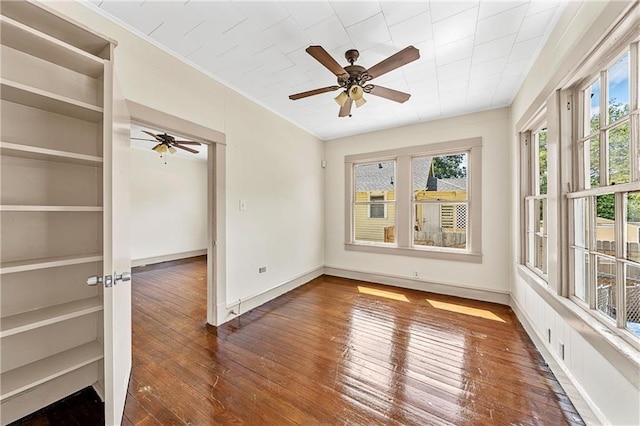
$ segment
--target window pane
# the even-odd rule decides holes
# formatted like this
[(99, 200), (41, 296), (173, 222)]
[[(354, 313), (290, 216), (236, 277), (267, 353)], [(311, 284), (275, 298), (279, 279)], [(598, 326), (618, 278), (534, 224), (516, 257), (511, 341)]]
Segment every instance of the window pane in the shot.
[(395, 161), (376, 163), (355, 165), (354, 170), (355, 189), (357, 193), (374, 191), (379, 192), (394, 191), (395, 177)]
[(546, 224), (545, 220), (546, 216), (546, 211), (547, 199), (536, 199), (535, 204), (534, 214), (535, 214), (534, 232), (546, 235)]
[(538, 194), (540, 195), (547, 194), (547, 131), (548, 130), (544, 129), (536, 134), (537, 144), (538, 177)]
[(463, 249), (466, 249), (468, 212), (468, 203), (417, 203), (413, 206), (415, 207), (414, 216), (415, 220), (413, 236), (413, 244), (417, 246), (430, 246)]
[(599, 129), (599, 114), (600, 92), (600, 79), (598, 79), (590, 86), (585, 90), (584, 95), (585, 103), (584, 107), (585, 111), (584, 118), (584, 131), (583, 136), (587, 136), (597, 132)]
[[(358, 204), (354, 206), (354, 214), (355, 240), (363, 242), (395, 243), (395, 203), (377, 204)], [(381, 208), (382, 217), (370, 217), (371, 212), (370, 209), (376, 209)], [(386, 204), (386, 218), (383, 212)]]
[(585, 150), (588, 150), (589, 154), (587, 162), (586, 169), (589, 170), (589, 175), (586, 180), (587, 188), (592, 187), (600, 187), (600, 149), (599, 136), (596, 136), (587, 141), (585, 145)]
[(615, 64), (607, 71), (608, 81), (608, 122), (611, 123), (628, 114), (629, 114), (629, 52), (625, 52)]
[(597, 301), (596, 305), (598, 310), (611, 318), (616, 319), (616, 280), (615, 276), (616, 272), (616, 266), (615, 261), (598, 256), (596, 256), (596, 278), (597, 276), (596, 291)]
[(536, 234), (534, 238), (535, 244), (535, 267), (541, 271), (546, 274), (547, 272), (547, 238)]
[(388, 203), (375, 205), (376, 202), (380, 202), (384, 200), (391, 201), (395, 200), (395, 161), (390, 161), (375, 163), (354, 165), (354, 181), (355, 192), (354, 199), (356, 203), (353, 210), (354, 214), (355, 241), (395, 243), (395, 203)]
[(626, 321), (626, 325), (629, 330), (637, 336), (640, 336), (640, 267), (629, 265), (627, 265), (626, 272), (626, 310), (627, 316)]
[(574, 277), (574, 292), (575, 296), (589, 304), (589, 257), (588, 252), (577, 249), (574, 249), (574, 260), (575, 264)]
[(597, 214), (596, 221), (596, 251), (613, 256), (616, 254), (615, 231), (615, 200), (614, 193), (596, 196), (596, 210)]
[(609, 177), (609, 185), (625, 183), (630, 182), (630, 144), (629, 121), (625, 122), (608, 131)]
[(467, 200), (467, 153), (436, 157), (422, 157), (413, 159), (412, 170), (412, 180), (413, 196), (415, 201), (460, 201)]
[(574, 218), (573, 222), (574, 226), (574, 245), (585, 248), (589, 248), (589, 228), (590, 224), (589, 215), (590, 210), (588, 198), (578, 198), (574, 200)]
[(625, 257), (629, 260), (640, 263), (640, 192), (627, 193), (626, 214), (626, 219), (627, 223), (625, 233), (625, 239), (627, 252)]

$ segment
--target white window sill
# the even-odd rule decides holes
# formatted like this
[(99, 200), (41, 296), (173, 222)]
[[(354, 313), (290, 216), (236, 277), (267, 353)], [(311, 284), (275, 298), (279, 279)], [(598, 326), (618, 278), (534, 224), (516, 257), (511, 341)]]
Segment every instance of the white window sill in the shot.
[(481, 253), (474, 253), (455, 250), (457, 251), (442, 249), (424, 249), (404, 248), (393, 245), (384, 245), (355, 243), (345, 243), (345, 249), (348, 251), (353, 251), (382, 254), (426, 258), (440, 260), (444, 260), (482, 264), (483, 257)]

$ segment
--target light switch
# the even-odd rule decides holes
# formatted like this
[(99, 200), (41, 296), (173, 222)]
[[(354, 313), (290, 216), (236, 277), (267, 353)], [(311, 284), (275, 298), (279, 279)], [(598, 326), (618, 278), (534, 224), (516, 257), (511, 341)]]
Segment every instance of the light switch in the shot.
[(242, 211), (246, 211), (246, 201), (244, 200), (240, 200), (239, 205), (239, 210)]

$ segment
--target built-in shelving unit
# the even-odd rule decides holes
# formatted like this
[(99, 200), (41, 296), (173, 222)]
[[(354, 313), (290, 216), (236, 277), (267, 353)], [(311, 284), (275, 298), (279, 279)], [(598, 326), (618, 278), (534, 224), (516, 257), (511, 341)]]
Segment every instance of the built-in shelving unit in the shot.
[(41, 384), (92, 363), (95, 363), (103, 358), (103, 350), (102, 345), (98, 342), (90, 342), (56, 354), (49, 357), (23, 366), (2, 374), (2, 382), (0, 385), (1, 393), (0, 400), (5, 400), (35, 387)]
[(30, 159), (61, 162), (84, 165), (98, 165), (103, 163), (102, 157), (95, 156), (44, 148), (5, 142), (0, 142), (0, 155), (10, 156)]
[(0, 337), (6, 337), (58, 322), (77, 317), (101, 311), (103, 307), (102, 300), (98, 297), (93, 297), (88, 299), (83, 299), (26, 312), (3, 318), (0, 328)]
[(100, 387), (103, 380), (103, 288), (86, 286), (88, 275), (101, 275), (103, 256), (103, 134), (111, 129), (111, 123), (105, 121), (104, 91), (112, 87), (105, 80), (105, 65), (111, 60), (112, 42), (38, 4), (27, 1), (3, 2), (0, 14), (0, 90), (2, 139), (0, 145), (0, 223), (3, 233), (0, 250), (0, 398), (3, 424), (9, 423), (87, 386)]

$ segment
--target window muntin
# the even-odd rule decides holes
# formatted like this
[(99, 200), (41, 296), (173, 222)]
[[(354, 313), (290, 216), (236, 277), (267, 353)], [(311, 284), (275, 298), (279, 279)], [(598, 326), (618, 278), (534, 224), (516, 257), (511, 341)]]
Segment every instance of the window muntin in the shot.
[(456, 250), (466, 250), (468, 237), (467, 233), (468, 211), (468, 178), (467, 174), (468, 154), (464, 152), (444, 156), (418, 157), (412, 159), (412, 208), (414, 225), (412, 243), (415, 248), (438, 247)]
[(353, 208), (354, 240), (358, 242), (390, 244), (395, 243), (395, 199), (396, 161), (391, 161), (378, 162), (354, 165), (354, 203)]
[(640, 337), (640, 213), (639, 168), (640, 134), (638, 102), (639, 92), (631, 93), (631, 87), (638, 87), (640, 72), (638, 68), (638, 46), (637, 41), (620, 54), (589, 83), (581, 88), (578, 116), (582, 119), (576, 145), (582, 156), (576, 156), (578, 175), (577, 193), (569, 193), (573, 223), (572, 241), (570, 246), (572, 267), (572, 286), (571, 295), (588, 309), (599, 314), (605, 323), (631, 332), (636, 338)]

